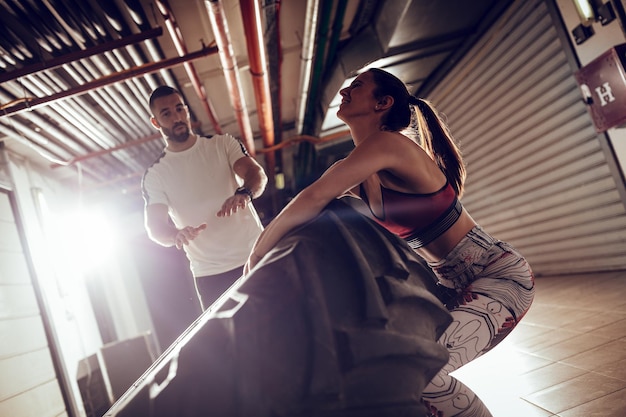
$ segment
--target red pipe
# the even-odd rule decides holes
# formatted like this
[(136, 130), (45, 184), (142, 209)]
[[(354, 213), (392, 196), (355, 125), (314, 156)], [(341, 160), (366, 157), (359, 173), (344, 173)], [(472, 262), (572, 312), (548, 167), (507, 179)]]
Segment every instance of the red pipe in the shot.
[(205, 1), (213, 29), (214, 37), (219, 49), (219, 53), (228, 90), (229, 90), (231, 102), (241, 133), (241, 138), (250, 154), (255, 155), (256, 153), (253, 134), (250, 124), (249, 116), (245, 107), (245, 99), (242, 92), (239, 71), (233, 49), (227, 22), (221, 1)]
[[(269, 147), (274, 145), (274, 133), (271, 98), (268, 79), (266, 71), (267, 66), (263, 41), (259, 3), (257, 0), (240, 0), (240, 6), (244, 28), (248, 29), (245, 33), (251, 73), (253, 81), (259, 123), (264, 147)], [(275, 155), (272, 151), (265, 155), (266, 161), (266, 166), (270, 179), (273, 183), (275, 171)]]
[[(205, 89), (200, 80), (194, 66), (189, 62), (185, 62), (184, 67), (197, 94), (201, 101), (216, 133), (221, 134), (222, 130), (215, 115), (215, 110), (206, 93)], [(183, 56), (187, 54), (186, 46), (181, 32), (171, 11), (171, 8), (167, 0), (157, 0), (156, 4), (164, 19), (166, 25), (179, 56)]]
[(44, 97), (38, 98), (28, 98), (14, 105), (4, 108), (0, 112), (0, 117), (2, 117), (27, 110), (31, 110), (58, 100), (71, 97), (77, 95), (131, 78), (175, 66), (188, 61), (204, 57), (218, 52), (217, 47), (206, 47), (196, 52), (180, 57), (173, 58), (158, 62), (146, 64), (123, 71), (102, 77), (95, 81), (86, 83), (74, 88)]
[(151, 29), (147, 31), (125, 37), (121, 39), (94, 46), (90, 48), (56, 57), (46, 61), (30, 65), (0, 74), (0, 84), (11, 81), (23, 76), (33, 74), (40, 71), (57, 67), (62, 65), (98, 54), (116, 49), (125, 46), (141, 42), (147, 39), (155, 38), (162, 35), (162, 28)]

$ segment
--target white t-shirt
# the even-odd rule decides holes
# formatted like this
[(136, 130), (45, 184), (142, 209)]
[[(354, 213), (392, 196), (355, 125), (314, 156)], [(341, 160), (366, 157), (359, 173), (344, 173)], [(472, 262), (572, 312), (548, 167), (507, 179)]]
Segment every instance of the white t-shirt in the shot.
[(169, 208), (169, 214), (177, 228), (207, 224), (207, 228), (202, 232), (184, 248), (190, 263), (191, 271), (195, 277), (218, 274), (239, 267), (245, 263), (256, 240), (263, 228), (257, 213), (252, 204), (247, 205), (246, 209), (227, 217), (217, 217), (217, 213), (226, 199), (232, 196), (237, 187), (242, 185), (243, 180), (237, 176), (232, 167), (238, 159), (249, 156), (242, 143), (230, 135), (226, 134), (209, 137), (199, 137), (193, 147), (181, 152), (173, 152), (166, 150), (160, 157), (145, 173), (142, 183), (142, 190), (146, 206), (153, 204), (166, 204)]

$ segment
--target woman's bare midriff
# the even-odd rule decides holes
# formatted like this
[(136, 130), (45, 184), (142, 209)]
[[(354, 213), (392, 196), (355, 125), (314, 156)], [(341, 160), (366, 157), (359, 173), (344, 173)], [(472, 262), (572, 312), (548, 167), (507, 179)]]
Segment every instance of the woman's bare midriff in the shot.
[(432, 242), (425, 246), (416, 250), (416, 252), (428, 262), (436, 262), (446, 257), (450, 252), (472, 228), (474, 228), (477, 224), (465, 210), (463, 210), (459, 218), (452, 227), (439, 237)]

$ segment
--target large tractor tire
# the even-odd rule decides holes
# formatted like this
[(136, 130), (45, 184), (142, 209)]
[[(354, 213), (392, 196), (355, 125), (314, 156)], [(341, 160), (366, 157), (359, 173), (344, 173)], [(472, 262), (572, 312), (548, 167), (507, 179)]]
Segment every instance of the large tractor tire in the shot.
[(111, 408), (105, 416), (186, 417), (205, 416), (228, 417), (345, 417), (426, 416), (421, 400), (422, 389), (448, 360), (447, 350), (436, 341), (450, 322), (450, 315), (434, 295), (434, 277), (407, 245), (339, 199), (330, 204), (317, 218), (288, 235), (245, 277), (240, 278), (236, 284), (181, 335), (178, 339)]

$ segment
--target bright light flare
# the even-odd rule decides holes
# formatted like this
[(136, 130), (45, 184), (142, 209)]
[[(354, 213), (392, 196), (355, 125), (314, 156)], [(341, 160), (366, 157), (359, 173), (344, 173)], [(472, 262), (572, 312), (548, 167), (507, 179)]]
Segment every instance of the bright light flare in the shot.
[(47, 226), (48, 234), (47, 241), (51, 245), (50, 250), (55, 252), (54, 258), (58, 266), (66, 268), (68, 267), (75, 268), (80, 272), (88, 272), (100, 267), (110, 260), (115, 251), (117, 238), (114, 225), (110, 224), (107, 217), (103, 211), (96, 208), (89, 209), (83, 208), (50, 216)]

